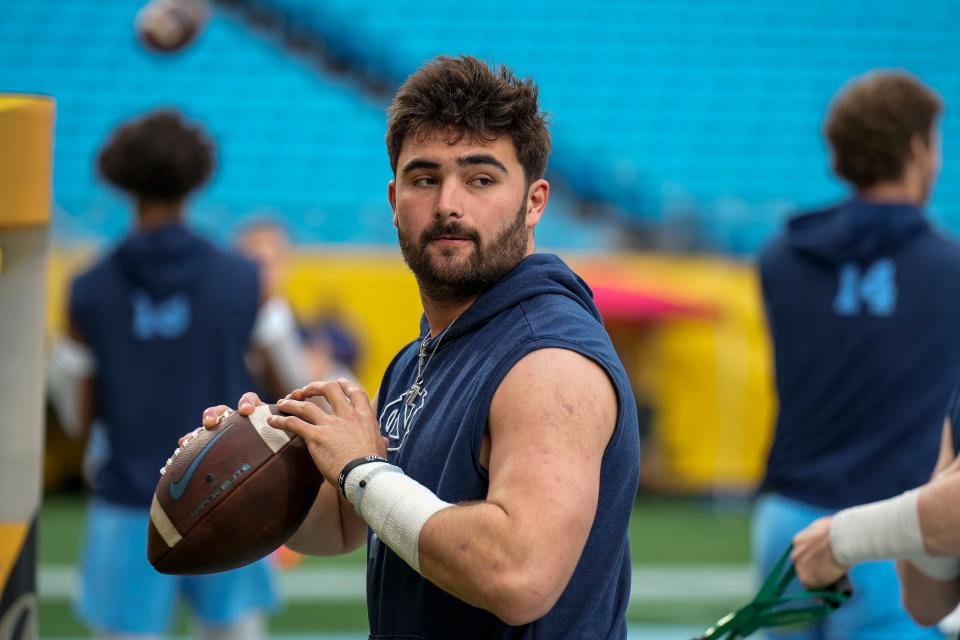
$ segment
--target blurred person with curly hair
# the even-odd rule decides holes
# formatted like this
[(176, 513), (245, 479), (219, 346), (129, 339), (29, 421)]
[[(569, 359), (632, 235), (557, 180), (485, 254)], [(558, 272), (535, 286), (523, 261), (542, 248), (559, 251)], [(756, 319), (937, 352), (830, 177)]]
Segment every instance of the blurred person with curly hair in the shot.
[(181, 434), (192, 426), (203, 407), (232, 398), (249, 388), (252, 382), (244, 361), (247, 350), (257, 346), (258, 309), (264, 299), (256, 265), (238, 254), (218, 248), (186, 225), (187, 199), (208, 180), (214, 166), (214, 148), (204, 131), (174, 111), (157, 111), (121, 124), (104, 144), (97, 159), (100, 176), (131, 199), (135, 212), (132, 232), (72, 282), (69, 299), (69, 335), (55, 347), (51, 365), (54, 399), (62, 420), (83, 436), (92, 431), (88, 454), (92, 468), (92, 496), (88, 510), (77, 613), (101, 638), (159, 638), (166, 635), (176, 601), (184, 599), (198, 620), (202, 638), (252, 640), (264, 637), (264, 614), (278, 603), (269, 568), (263, 561), (228, 573), (183, 577), (158, 574), (146, 559), (146, 535), (151, 501), (161, 467)]

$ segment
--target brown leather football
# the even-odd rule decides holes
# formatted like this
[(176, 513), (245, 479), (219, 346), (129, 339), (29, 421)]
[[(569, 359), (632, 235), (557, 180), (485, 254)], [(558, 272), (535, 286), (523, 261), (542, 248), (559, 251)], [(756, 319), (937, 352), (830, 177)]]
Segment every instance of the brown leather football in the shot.
[(280, 413), (275, 405), (261, 405), (248, 417), (235, 413), (210, 430), (201, 429), (188, 436), (163, 469), (151, 504), (148, 537), (148, 559), (159, 572), (173, 574), (201, 574), (228, 570), (248, 564), (270, 553), (286, 541), (302, 523), (312, 505), (323, 480), (301, 438), (269, 426), (266, 422), (266, 415)]

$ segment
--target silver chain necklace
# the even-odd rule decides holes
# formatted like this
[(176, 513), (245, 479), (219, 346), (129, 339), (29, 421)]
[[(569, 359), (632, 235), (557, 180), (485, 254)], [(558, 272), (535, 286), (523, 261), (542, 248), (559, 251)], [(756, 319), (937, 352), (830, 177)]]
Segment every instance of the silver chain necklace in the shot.
[[(434, 341), (429, 334), (422, 340), (419, 347), (418, 356), (417, 374), (415, 380), (407, 392), (407, 397), (405, 403), (408, 407), (412, 407), (418, 398), (423, 390), (424, 375), (428, 367), (439, 347), (442, 340), (446, 334), (453, 326), (456, 321), (460, 317), (459, 315), (439, 334), (438, 334)], [(432, 342), (435, 345), (427, 358), (426, 350)]]

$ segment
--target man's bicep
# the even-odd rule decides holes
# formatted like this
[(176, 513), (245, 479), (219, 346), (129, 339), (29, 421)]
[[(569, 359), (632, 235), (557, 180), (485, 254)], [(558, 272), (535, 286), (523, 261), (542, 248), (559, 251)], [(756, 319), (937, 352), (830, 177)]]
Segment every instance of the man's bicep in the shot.
[(515, 365), (503, 380), (492, 401), (488, 425), (491, 443), (489, 471), (490, 483), (487, 501), (499, 504), (512, 516), (530, 514), (532, 528), (553, 532), (568, 532), (571, 538), (565, 543), (582, 548), (595, 515), (602, 457), (615, 428), (618, 412), (618, 401), (613, 385), (605, 371), (593, 361), (577, 353), (561, 349), (543, 349), (528, 354)]

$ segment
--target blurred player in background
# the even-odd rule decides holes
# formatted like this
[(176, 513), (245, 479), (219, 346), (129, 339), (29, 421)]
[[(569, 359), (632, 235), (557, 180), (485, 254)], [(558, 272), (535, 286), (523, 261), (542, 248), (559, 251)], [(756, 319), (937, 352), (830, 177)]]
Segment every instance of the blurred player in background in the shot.
[[(255, 261), (260, 266), (262, 285), (269, 298), (261, 310), (256, 331), (263, 335), (263, 342), (277, 342), (274, 352), (282, 355), (289, 364), (277, 373), (269, 362), (260, 362), (258, 358), (251, 359), (254, 370), (262, 372), (260, 376), (273, 398), (285, 395), (289, 389), (299, 387), (312, 380), (344, 378), (357, 380), (354, 372), (359, 352), (359, 343), (355, 335), (338, 316), (335, 309), (329, 308), (315, 321), (306, 326), (299, 323), (281, 288), (290, 261), (291, 245), (288, 233), (280, 223), (267, 217), (260, 217), (243, 226), (237, 234), (237, 246), (242, 253)], [(289, 329), (296, 326), (297, 340), (291, 340)], [(277, 379), (276, 373), (286, 374), (284, 379)]]
[(301, 336), (302, 332), (288, 300), (281, 290), (282, 280), (289, 263), (290, 239), (285, 229), (277, 222), (264, 218), (243, 226), (237, 234), (236, 242), (240, 252), (258, 264), (264, 301), (260, 309), (254, 331), (255, 344), (270, 347), (253, 351), (248, 355), (248, 360), (263, 388), (271, 398), (281, 397), (289, 390), (316, 378), (312, 373), (305, 343)]
[(340, 316), (336, 308), (328, 308), (323, 311), (318, 319), (304, 328), (308, 359), (314, 380), (345, 378), (355, 382), (357, 378), (355, 373), (361, 352), (361, 344), (358, 337)]
[[(625, 638), (631, 569), (627, 530), (639, 475), (638, 426), (632, 390), (586, 287), (556, 256), (533, 253), (533, 235), (548, 200), (549, 184), (542, 178), (551, 145), (535, 84), (469, 57), (435, 59), (407, 79), (390, 106), (387, 144), (394, 176), (388, 192), (403, 256), (417, 279), (424, 310), (420, 338), (403, 348), (386, 370), (375, 409), (361, 390), (347, 381), (313, 383), (279, 404), (290, 416), (267, 419), (272, 425), (302, 434), (326, 479), (310, 515), (289, 545), (320, 556), (344, 553), (368, 541), (368, 613), (372, 638)], [(241, 398), (240, 411), (250, 413), (259, 399), (250, 393)], [(209, 408), (203, 420), (210, 427), (227, 407)], [(323, 396), (333, 407), (330, 415), (308, 400)]]
[[(762, 289), (774, 351), (780, 410), (754, 524), (754, 557), (759, 573), (765, 574), (797, 532), (818, 518), (854, 505), (892, 496), (925, 482), (936, 461), (944, 409), (960, 369), (960, 246), (933, 231), (923, 212), (940, 169), (938, 118), (942, 103), (933, 91), (905, 72), (871, 73), (847, 85), (832, 102), (825, 127), (836, 174), (853, 188), (852, 197), (834, 206), (790, 219), (785, 231), (767, 246), (759, 259)], [(770, 633), (775, 638), (937, 638), (940, 633), (916, 626), (899, 604), (898, 584), (893, 562), (862, 565), (850, 573), (855, 595), (851, 601), (817, 627), (791, 633)]]
[(115, 130), (100, 152), (98, 169), (103, 178), (132, 198), (136, 214), (133, 232), (72, 283), (69, 304), (70, 336), (57, 346), (53, 359), (61, 419), (86, 431), (95, 420), (104, 435), (105, 448), (98, 457), (89, 510), (77, 612), (102, 637), (160, 637), (166, 633), (177, 598), (185, 598), (200, 623), (203, 638), (248, 639), (264, 637), (264, 613), (278, 603), (268, 566), (262, 562), (228, 573), (191, 577), (161, 576), (146, 560), (146, 532), (151, 499), (161, 468), (178, 436), (195, 423), (197, 411), (249, 389), (252, 382), (244, 361), (245, 352), (255, 344), (258, 308), (264, 298), (256, 265), (234, 253), (221, 250), (189, 230), (185, 223), (187, 197), (207, 180), (213, 167), (213, 146), (204, 133), (175, 112), (164, 110), (127, 122)]

